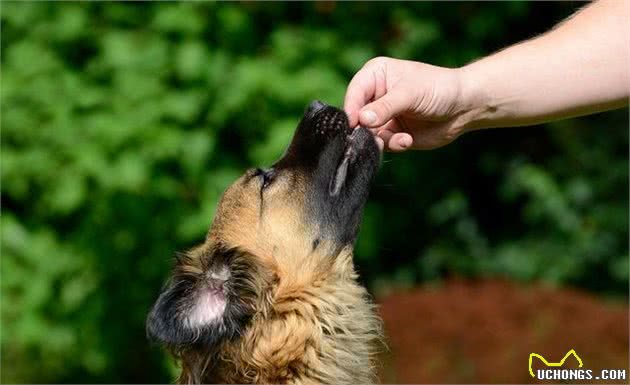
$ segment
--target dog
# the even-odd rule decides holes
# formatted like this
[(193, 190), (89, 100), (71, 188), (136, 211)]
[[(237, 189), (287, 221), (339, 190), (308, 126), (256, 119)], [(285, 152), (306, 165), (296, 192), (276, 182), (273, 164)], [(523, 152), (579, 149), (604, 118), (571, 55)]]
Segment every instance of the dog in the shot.
[(219, 203), (214, 220), (203, 244), (177, 256), (171, 278), (159, 296), (147, 318), (147, 332), (150, 339), (164, 345), (182, 363), (178, 383), (262, 383), (326, 384), (371, 383), (376, 380), (374, 359), (380, 345), (381, 324), (367, 291), (357, 282), (358, 277), (353, 264), (353, 247), (371, 182), (380, 164), (380, 153), (372, 134), (362, 127), (351, 130), (344, 111), (315, 100), (308, 106), (284, 155), (270, 169), (251, 169), (226, 189)]

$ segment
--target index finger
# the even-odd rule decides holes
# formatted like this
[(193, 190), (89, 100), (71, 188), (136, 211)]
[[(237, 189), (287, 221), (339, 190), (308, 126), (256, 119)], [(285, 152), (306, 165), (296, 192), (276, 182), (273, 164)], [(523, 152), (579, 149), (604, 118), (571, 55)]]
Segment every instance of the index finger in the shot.
[(376, 83), (373, 72), (366, 65), (358, 71), (351, 80), (347, 88), (344, 101), (344, 109), (348, 116), (350, 128), (354, 128), (359, 123), (358, 116), (360, 109), (366, 105), (375, 95), (376, 87)]

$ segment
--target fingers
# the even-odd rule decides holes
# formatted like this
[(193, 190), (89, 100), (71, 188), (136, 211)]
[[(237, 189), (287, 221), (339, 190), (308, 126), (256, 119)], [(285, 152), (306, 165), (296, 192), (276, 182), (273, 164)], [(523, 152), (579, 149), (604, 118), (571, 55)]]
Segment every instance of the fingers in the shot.
[(401, 86), (394, 87), (378, 99), (362, 108), (359, 114), (359, 123), (364, 126), (369, 127), (377, 127), (383, 125), (392, 119), (397, 115), (408, 110), (410, 105), (410, 98), (409, 93)]
[(385, 57), (378, 57), (370, 60), (357, 72), (350, 82), (347, 89), (344, 102), (344, 109), (348, 115), (350, 127), (354, 127), (359, 124), (359, 112), (369, 101), (380, 98), (387, 92), (387, 82), (385, 77), (387, 64), (393, 59)]
[(400, 152), (405, 151), (411, 148), (413, 142), (413, 138), (411, 134), (403, 132), (399, 132), (401, 133), (396, 133), (392, 135), (387, 145), (388, 149), (393, 152)]
[[(413, 142), (413, 138), (411, 134), (402, 131), (397, 119), (393, 119), (381, 126), (369, 130), (375, 135), (375, 138), (380, 147), (381, 151), (398, 152), (404, 151), (411, 148)], [(397, 136), (393, 139), (392, 141), (392, 136)]]
[(361, 108), (370, 100), (374, 97), (377, 85), (376, 86), (375, 78), (368, 62), (362, 69), (357, 72), (350, 82), (347, 89), (344, 102), (344, 109), (348, 116), (350, 128), (355, 127), (359, 122), (358, 114)]
[(382, 153), (384, 150), (384, 143), (383, 139), (377, 136), (375, 136), (375, 141), (378, 147), (380, 152)]
[(385, 124), (381, 126), (371, 128), (367, 128), (376, 136), (380, 131), (387, 130), (385, 131), (390, 131), (393, 133), (401, 131), (403, 131), (399, 125), (397, 119), (392, 119)]
[(383, 141), (384, 145), (384, 150), (392, 152), (401, 152), (410, 149), (413, 143), (413, 138), (410, 133), (402, 132), (394, 132), (387, 130), (383, 130), (378, 133), (378, 137)]
[[(348, 86), (345, 97), (344, 106), (351, 128), (361, 125), (371, 130), (380, 148), (393, 152), (399, 152), (411, 149), (430, 149), (442, 146), (454, 140), (460, 133), (452, 129), (452, 120), (441, 112), (417, 112), (415, 106), (419, 96), (408, 83), (400, 67), (394, 65), (399, 63), (394, 59), (381, 57), (370, 60), (355, 75)], [(435, 72), (435, 67), (425, 66), (420, 69), (428, 68)]]
[(401, 152), (412, 149), (417, 150), (428, 150), (441, 147), (455, 140), (461, 133), (453, 130), (449, 123), (439, 122), (417, 122), (412, 130), (403, 129), (397, 120), (393, 119), (382, 126), (371, 130), (375, 135), (383, 141), (385, 151), (394, 152)]

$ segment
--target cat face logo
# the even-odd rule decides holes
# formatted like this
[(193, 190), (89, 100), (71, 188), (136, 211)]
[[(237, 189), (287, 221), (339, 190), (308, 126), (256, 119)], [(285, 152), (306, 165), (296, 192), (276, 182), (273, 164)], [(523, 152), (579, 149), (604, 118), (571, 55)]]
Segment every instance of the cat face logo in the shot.
[(577, 354), (574, 349), (570, 349), (565, 355), (559, 362), (549, 362), (542, 356), (536, 353), (531, 353), (529, 356), (529, 372), (531, 376), (535, 378), (535, 376), (532, 367), (533, 358), (536, 357), (540, 360), (548, 367), (560, 367), (565, 364), (565, 362), (571, 355), (575, 358), (578, 363), (578, 367), (580, 368), (584, 365), (581, 359)]

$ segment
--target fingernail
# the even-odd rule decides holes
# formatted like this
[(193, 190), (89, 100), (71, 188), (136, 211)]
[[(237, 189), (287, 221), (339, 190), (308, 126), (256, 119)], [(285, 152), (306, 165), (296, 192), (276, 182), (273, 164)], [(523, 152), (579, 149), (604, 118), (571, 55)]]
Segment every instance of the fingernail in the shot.
[(373, 111), (369, 110), (365, 110), (360, 113), (361, 121), (362, 122), (366, 124), (371, 124), (375, 122), (376, 122), (377, 118), (376, 113)]
[(399, 140), (399, 145), (403, 148), (407, 148), (411, 146), (412, 142), (411, 138), (407, 137), (404, 137)]

